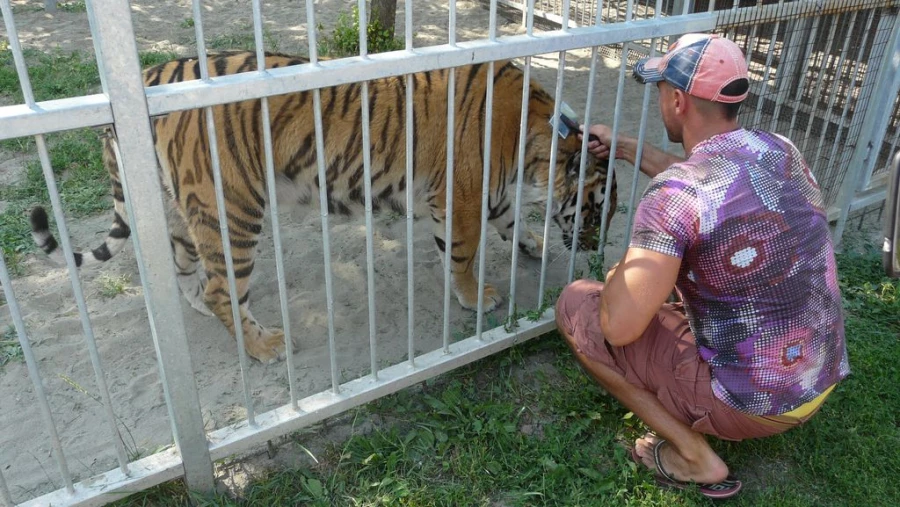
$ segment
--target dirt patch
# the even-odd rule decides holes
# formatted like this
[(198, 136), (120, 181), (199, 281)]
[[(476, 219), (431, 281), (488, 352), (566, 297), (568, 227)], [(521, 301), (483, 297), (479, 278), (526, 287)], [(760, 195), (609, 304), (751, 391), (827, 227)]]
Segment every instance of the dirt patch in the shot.
[[(101, 407), (70, 282), (64, 269), (50, 267), (44, 258), (29, 256), (25, 261), (28, 274), (13, 283), (29, 332), (66, 455), (75, 478), (81, 479), (116, 467), (111, 433)], [(100, 269), (80, 274), (120, 430), (132, 458), (150, 453), (173, 442), (133, 249), (128, 248)], [(322, 244), (319, 218), (315, 212), (282, 222), (291, 326), (301, 345), (294, 358), (300, 398), (330, 388)], [(62, 487), (29, 377), (23, 364), (7, 364), (0, 375), (0, 465), (16, 502)], [(344, 381), (368, 373), (369, 356), (364, 220), (359, 218), (332, 220), (331, 231), (338, 364)], [(183, 305), (198, 389), (208, 429), (218, 428), (241, 419), (244, 413), (236, 344), (218, 320), (202, 315)], [(375, 221), (377, 351), (382, 365), (397, 363), (406, 357), (407, 260), (405, 219), (383, 215)], [(417, 353), (440, 347), (443, 316), (443, 275), (428, 222), (415, 225), (415, 331)], [(60, 12), (50, 16), (37, 8), (41, 2), (14, 1), (17, 28), (26, 49), (94, 51), (85, 12)], [(193, 54), (194, 31), (185, 20), (190, 17), (190, 2), (167, 0), (152, 2), (132, 1), (133, 22), (140, 49)], [(272, 1), (262, 4), (267, 40), (281, 52), (307, 53), (307, 23), (305, 7), (299, 2)], [(252, 281), (252, 306), (257, 319), (267, 326), (280, 326), (281, 319), (271, 235), (267, 223)], [(208, 40), (252, 33), (249, 1), (205, 1), (204, 20)], [(253, 363), (246, 373), (258, 413), (290, 402), (284, 363), (267, 366)], [(447, 12), (445, 3), (417, 2), (414, 18), (417, 46), (441, 44), (447, 42)], [(587, 92), (590, 51), (569, 52), (563, 97), (576, 110), (583, 110)], [(492, 230), (488, 239), (487, 278), (506, 295), (510, 283), (510, 246)], [(619, 63), (604, 61), (597, 76), (596, 120), (612, 123)], [(484, 38), (489, 25), (489, 12), (478, 2), (459, 2), (458, 40)], [(516, 298), (521, 309), (536, 306), (541, 262), (519, 258)], [(101, 216), (69, 222), (73, 243), (80, 248), (96, 247), (105, 235), (111, 217)], [(625, 86), (621, 130), (638, 132), (643, 87)], [(557, 229), (550, 236), (554, 246), (547, 276), (547, 287), (561, 287), (566, 279), (569, 255), (563, 252)], [(556, 83), (557, 54), (535, 56), (533, 77), (552, 93)], [(474, 328), (475, 315), (451, 303), (452, 340), (468, 337)], [(103, 274), (128, 277), (132, 285), (125, 293), (109, 299), (99, 292), (97, 278)], [(618, 212), (611, 226), (607, 265), (621, 256), (626, 216)], [(325, 0), (316, 3), (317, 21), (331, 27), (340, 12), (356, 2)], [(24, 161), (1, 159), (0, 185), (13, 182)], [(618, 164), (620, 203), (627, 202), (633, 172), (630, 166)], [(500, 19), (500, 34), (520, 33), (519, 19)], [(650, 139), (658, 139), (661, 127), (651, 114)], [(0, 326), (9, 322), (9, 307), (1, 306)], [(505, 318), (505, 305), (491, 317), (495, 324)], [(577, 269), (587, 273), (586, 256), (580, 255)], [(398, 13), (398, 30), (403, 33), (403, 10)]]

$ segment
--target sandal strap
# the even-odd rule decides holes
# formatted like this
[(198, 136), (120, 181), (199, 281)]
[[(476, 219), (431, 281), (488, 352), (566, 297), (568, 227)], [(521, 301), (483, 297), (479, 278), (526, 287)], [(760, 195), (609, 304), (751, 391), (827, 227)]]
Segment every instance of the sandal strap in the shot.
[(684, 482), (678, 480), (673, 477), (663, 468), (660, 456), (660, 450), (663, 444), (667, 443), (667, 441), (663, 439), (659, 439), (653, 448), (653, 455), (656, 468), (658, 473), (668, 480), (674, 482)]

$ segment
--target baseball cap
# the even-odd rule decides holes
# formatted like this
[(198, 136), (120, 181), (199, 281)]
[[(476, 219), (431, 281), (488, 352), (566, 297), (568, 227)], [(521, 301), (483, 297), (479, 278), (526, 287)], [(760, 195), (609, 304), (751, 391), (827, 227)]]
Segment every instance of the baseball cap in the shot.
[(710, 101), (726, 103), (739, 103), (747, 97), (749, 89), (748, 71), (744, 55), (740, 48), (732, 41), (714, 34), (685, 34), (676, 41), (665, 55), (660, 57), (642, 59), (635, 65), (633, 75), (640, 83), (652, 83), (665, 81), (693, 96)]

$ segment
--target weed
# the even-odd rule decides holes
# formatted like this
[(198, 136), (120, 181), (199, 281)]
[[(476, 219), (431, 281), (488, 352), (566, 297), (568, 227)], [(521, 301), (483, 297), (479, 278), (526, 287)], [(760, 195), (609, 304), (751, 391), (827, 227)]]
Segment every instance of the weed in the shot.
[(131, 281), (129, 276), (125, 274), (118, 276), (114, 276), (107, 274), (103, 274), (97, 278), (95, 282), (98, 286), (98, 292), (101, 297), (109, 299), (121, 294), (125, 293)]
[[(358, 7), (354, 6), (349, 14), (343, 10), (339, 15), (331, 36), (323, 34), (319, 36), (318, 50), (321, 54), (339, 57), (360, 55), (359, 42), (359, 14)], [(375, 53), (391, 51), (402, 49), (404, 45), (402, 41), (394, 36), (387, 27), (382, 27), (379, 21), (370, 19), (366, 31), (368, 53)], [(317, 32), (322, 32), (326, 29), (321, 23), (317, 27)]]
[(86, 12), (86, 5), (85, 1), (71, 1), (67, 2), (63, 2), (57, 3), (57, 9), (60, 11), (72, 13), (77, 13)]
[(179, 26), (182, 28), (192, 28), (195, 26), (195, 22), (193, 18), (184, 18), (180, 24)]
[(11, 361), (19, 362), (24, 361), (24, 356), (23, 351), (19, 342), (16, 330), (13, 325), (8, 325), (6, 330), (0, 336), (0, 368)]
[(603, 265), (604, 257), (602, 253), (595, 253), (590, 254), (588, 258), (588, 266), (589, 276), (594, 279), (603, 281), (605, 278), (604, 266)]
[(545, 221), (545, 217), (544, 213), (540, 210), (536, 209), (531, 209), (526, 216), (526, 221), (532, 223), (542, 223)]

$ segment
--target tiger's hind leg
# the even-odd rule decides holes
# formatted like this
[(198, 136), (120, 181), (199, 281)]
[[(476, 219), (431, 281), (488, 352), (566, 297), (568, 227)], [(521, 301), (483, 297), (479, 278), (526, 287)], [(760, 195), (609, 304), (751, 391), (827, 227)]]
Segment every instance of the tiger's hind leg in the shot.
[(178, 285), (183, 296), (194, 309), (204, 315), (213, 316), (213, 313), (206, 304), (204, 296), (205, 289), (208, 280), (205, 270), (201, 269), (200, 258), (189, 232), (187, 225), (180, 212), (172, 207), (168, 212), (168, 220), (170, 235), (170, 243), (173, 251)]
[[(272, 362), (285, 357), (284, 331), (276, 329), (266, 329), (256, 321), (249, 309), (249, 288), (258, 236), (261, 231), (263, 212), (261, 210), (251, 216), (241, 212), (229, 213), (229, 228), (234, 272), (241, 325), (244, 337), (244, 345), (248, 355), (264, 363)], [(235, 337), (235, 331), (228, 280), (217, 215), (214, 206), (205, 209), (188, 210), (189, 224), (194, 236), (198, 254), (208, 278), (204, 291), (204, 303), (223, 323), (230, 333)]]
[[(452, 242), (449, 246), (451, 256), (451, 286), (461, 305), (465, 308), (477, 311), (478, 307), (478, 282), (474, 272), (474, 266), (480, 238), (480, 218), (478, 212), (467, 212), (454, 209), (454, 214), (452, 228)], [(446, 228), (444, 218), (444, 212), (432, 209), (432, 215), (434, 223), (433, 232), (442, 264), (444, 263), (448, 246), (445, 237)], [(502, 302), (502, 298), (498, 292), (491, 284), (485, 283), (483, 299), (483, 307), (484, 313), (493, 310)]]

